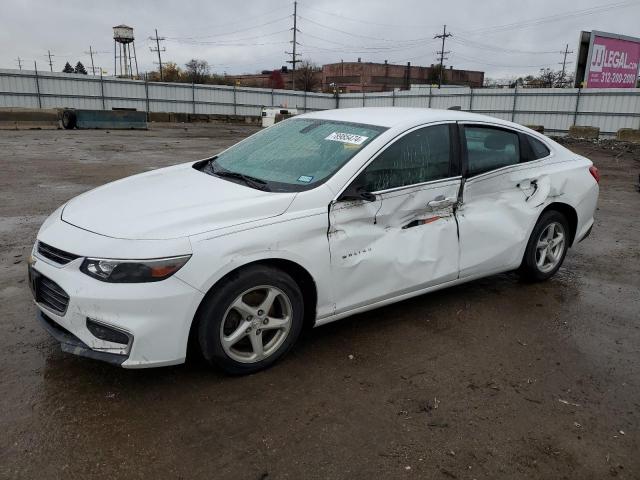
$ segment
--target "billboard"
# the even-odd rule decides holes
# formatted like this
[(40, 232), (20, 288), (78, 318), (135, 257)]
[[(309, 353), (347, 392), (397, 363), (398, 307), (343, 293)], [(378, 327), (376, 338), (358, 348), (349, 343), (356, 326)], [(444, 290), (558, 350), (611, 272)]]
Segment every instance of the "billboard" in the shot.
[(581, 37), (580, 51), (578, 55), (578, 65), (576, 73), (576, 85), (588, 88), (635, 88), (637, 83), (640, 61), (640, 38), (636, 38), (604, 32), (594, 31), (592, 32), (582, 32)]

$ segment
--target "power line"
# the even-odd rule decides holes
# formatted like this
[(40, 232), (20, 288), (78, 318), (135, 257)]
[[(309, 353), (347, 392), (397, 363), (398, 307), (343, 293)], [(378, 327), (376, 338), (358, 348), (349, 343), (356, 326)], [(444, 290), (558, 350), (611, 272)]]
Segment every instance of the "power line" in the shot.
[(161, 52), (166, 51), (165, 47), (160, 48), (160, 41), (164, 41), (166, 37), (159, 37), (158, 34), (157, 29), (155, 29), (155, 37), (149, 37), (150, 40), (155, 40), (156, 44), (156, 48), (149, 47), (151, 52), (156, 52), (158, 56), (158, 60), (160, 77), (160, 81), (163, 81), (163, 73), (161, 56)]
[(167, 37), (168, 39), (173, 40), (192, 40), (212, 38), (223, 36), (232, 35), (248, 31), (254, 31), (259, 28), (279, 22), (283, 20), (288, 20), (291, 16), (287, 15), (261, 24), (229, 32), (225, 32), (219, 33), (203, 36), (189, 36)]
[(374, 22), (353, 18), (338, 14), (334, 12), (328, 12), (314, 7), (310, 7), (305, 5), (305, 8), (313, 11), (345, 20), (349, 21), (363, 24), (381, 26), (395, 28), (416, 28), (423, 29), (430, 26), (422, 24), (423, 25), (395, 24), (390, 24)]
[(297, 27), (297, 1), (294, 1), (293, 23), (292, 32), (293, 30), (292, 48), (292, 52), (285, 52), (285, 54), (291, 55), (292, 59), (286, 62), (292, 64), (292, 90), (295, 90), (295, 71), (296, 63), (298, 62), (297, 57), (301, 55), (296, 52), (296, 48), (299, 44), (296, 39), (296, 35), (299, 30)]
[(442, 49), (438, 52), (439, 56), (439, 60), (440, 66), (438, 88), (441, 88), (443, 77), (443, 62), (446, 58), (445, 55), (452, 52), (448, 51), (445, 51), (445, 39), (454, 36), (450, 33), (447, 33), (446, 29), (446, 25), (444, 25), (442, 34), (436, 35), (432, 38), (437, 39), (442, 39)]

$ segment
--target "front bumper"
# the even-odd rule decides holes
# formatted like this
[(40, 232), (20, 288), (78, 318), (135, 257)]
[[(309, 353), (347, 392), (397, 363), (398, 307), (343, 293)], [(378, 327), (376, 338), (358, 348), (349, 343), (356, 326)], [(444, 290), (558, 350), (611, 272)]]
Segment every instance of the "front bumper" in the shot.
[[(176, 364), (184, 362), (191, 323), (203, 294), (174, 276), (160, 282), (119, 284), (102, 282), (86, 275), (78, 269), (84, 258), (78, 258), (63, 266), (53, 264), (35, 255), (30, 268), (59, 285), (70, 296), (65, 313), (57, 313), (41, 302), (36, 301), (44, 328), (60, 342), (63, 351), (120, 365), (125, 368), (138, 368)], [(132, 340), (126, 345), (97, 338), (87, 327), (87, 318), (126, 333)]]

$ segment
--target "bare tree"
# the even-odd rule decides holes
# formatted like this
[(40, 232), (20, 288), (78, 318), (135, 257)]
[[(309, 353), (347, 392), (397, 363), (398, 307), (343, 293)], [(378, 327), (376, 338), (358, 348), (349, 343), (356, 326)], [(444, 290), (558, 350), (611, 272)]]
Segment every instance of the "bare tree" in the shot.
[(198, 59), (192, 59), (185, 64), (185, 79), (190, 82), (197, 83), (206, 83), (206, 81), (209, 76), (209, 65), (207, 61)]
[(319, 71), (320, 73), (322, 69), (309, 60), (302, 60), (296, 70), (296, 86), (300, 89), (306, 91), (313, 91), (317, 90), (321, 82)]

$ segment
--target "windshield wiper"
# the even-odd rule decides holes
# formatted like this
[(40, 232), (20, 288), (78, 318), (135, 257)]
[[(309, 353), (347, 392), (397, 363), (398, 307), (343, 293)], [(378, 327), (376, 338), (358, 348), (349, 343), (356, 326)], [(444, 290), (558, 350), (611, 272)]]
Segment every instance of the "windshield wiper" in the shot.
[(232, 178), (241, 180), (248, 186), (257, 189), (265, 191), (270, 191), (266, 181), (247, 175), (236, 172), (218, 169), (213, 171), (213, 174), (220, 177)]

